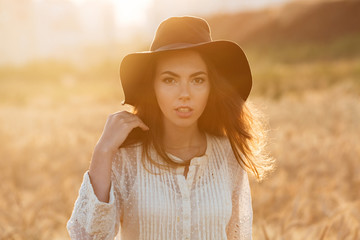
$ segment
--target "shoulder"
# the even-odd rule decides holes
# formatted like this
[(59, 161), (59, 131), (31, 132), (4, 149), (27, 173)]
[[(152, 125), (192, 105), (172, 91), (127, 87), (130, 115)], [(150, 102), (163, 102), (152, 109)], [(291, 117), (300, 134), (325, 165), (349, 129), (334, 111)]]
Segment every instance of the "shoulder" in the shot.
[(120, 147), (117, 152), (116, 155), (118, 155), (120, 157), (124, 157), (129, 158), (136, 157), (136, 155), (142, 151), (142, 143), (138, 143), (130, 145), (124, 147)]
[(227, 164), (230, 168), (231, 169), (235, 170), (239, 170), (241, 167), (238, 161), (237, 160), (230, 142), (229, 138), (226, 136), (215, 136), (213, 135), (210, 137), (211, 141), (213, 150), (215, 155), (220, 156), (226, 160)]
[(119, 148), (114, 157), (112, 163), (112, 179), (114, 183), (114, 188), (122, 193), (124, 198), (129, 194), (132, 187), (135, 181), (137, 174), (137, 168), (139, 160), (139, 156), (141, 156), (141, 152), (142, 146), (138, 144), (137, 145), (133, 145)]
[(214, 148), (220, 149), (224, 154), (228, 155), (230, 150), (231, 152), (231, 145), (229, 140), (228, 137), (224, 136), (207, 135), (209, 136), (209, 139)]
[(132, 168), (136, 166), (137, 160), (141, 154), (142, 149), (142, 145), (141, 143), (137, 143), (137, 144), (130, 145), (125, 147), (120, 147), (116, 153), (113, 159), (113, 170), (121, 171), (120, 170), (120, 169), (127, 168)]
[[(240, 176), (240, 178), (247, 175), (246, 170), (243, 169), (236, 157), (233, 149), (230, 142), (229, 138), (226, 136), (215, 136), (211, 135), (211, 140), (213, 144), (213, 147), (217, 153), (218, 152), (222, 155), (226, 162), (228, 167), (229, 174), (232, 179), (232, 181), (236, 181)], [(241, 151), (239, 154), (242, 155)]]
[[(226, 155), (226, 157), (230, 160), (234, 160), (235, 158), (235, 162), (237, 162), (233, 148), (231, 145), (229, 138), (226, 136), (212, 136), (212, 141), (215, 145), (215, 147), (220, 148), (223, 150)], [(240, 152), (239, 153), (242, 157), (242, 153)]]

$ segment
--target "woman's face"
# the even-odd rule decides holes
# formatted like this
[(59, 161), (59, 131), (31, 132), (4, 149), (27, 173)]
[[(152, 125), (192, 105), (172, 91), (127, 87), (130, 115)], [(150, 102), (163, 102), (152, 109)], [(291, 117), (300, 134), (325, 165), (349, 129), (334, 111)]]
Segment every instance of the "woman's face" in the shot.
[(184, 127), (190, 127), (196, 125), (199, 118), (203, 112), (207, 103), (210, 90), (210, 85), (208, 75), (207, 67), (200, 54), (195, 51), (187, 50), (180, 51), (168, 52), (158, 57), (158, 59), (155, 70), (154, 87), (156, 98), (163, 115), (164, 124), (169, 126)]

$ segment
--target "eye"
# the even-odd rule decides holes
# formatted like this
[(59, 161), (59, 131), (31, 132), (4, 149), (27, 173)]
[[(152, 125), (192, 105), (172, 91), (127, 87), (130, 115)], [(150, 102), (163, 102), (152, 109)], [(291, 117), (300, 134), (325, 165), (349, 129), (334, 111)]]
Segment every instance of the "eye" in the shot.
[(206, 80), (204, 78), (199, 77), (195, 78), (191, 81), (196, 84), (200, 84), (204, 82)]
[(168, 78), (164, 78), (162, 81), (165, 83), (169, 84), (176, 83), (176, 80), (174, 78), (166, 77)]

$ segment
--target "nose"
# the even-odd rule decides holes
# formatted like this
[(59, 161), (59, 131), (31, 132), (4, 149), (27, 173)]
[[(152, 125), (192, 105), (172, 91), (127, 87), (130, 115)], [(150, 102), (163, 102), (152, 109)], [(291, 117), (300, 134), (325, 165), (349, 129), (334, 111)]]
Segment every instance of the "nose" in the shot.
[(184, 83), (184, 82), (180, 84), (180, 90), (179, 99), (184, 100), (189, 100), (190, 98), (190, 92), (189, 85), (188, 83)]

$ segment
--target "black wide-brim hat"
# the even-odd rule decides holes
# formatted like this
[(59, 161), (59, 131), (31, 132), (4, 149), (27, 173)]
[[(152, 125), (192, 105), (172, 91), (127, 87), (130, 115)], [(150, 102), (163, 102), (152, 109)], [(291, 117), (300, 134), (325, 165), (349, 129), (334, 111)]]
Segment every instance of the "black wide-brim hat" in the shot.
[(146, 73), (145, 69), (153, 59), (155, 55), (164, 52), (185, 49), (192, 49), (198, 51), (212, 63), (217, 69), (220, 74), (232, 85), (244, 101), (248, 98), (252, 85), (252, 79), (251, 72), (248, 61), (245, 54), (239, 45), (234, 42), (226, 40), (221, 40), (213, 41), (211, 37), (210, 28), (206, 20), (197, 17), (187, 16), (181, 17), (172, 17), (165, 20), (158, 27), (149, 51), (137, 52), (126, 55), (123, 59), (120, 66), (120, 77), (125, 97), (124, 103), (135, 105), (137, 102), (138, 90), (145, 80), (149, 80), (144, 75)]

